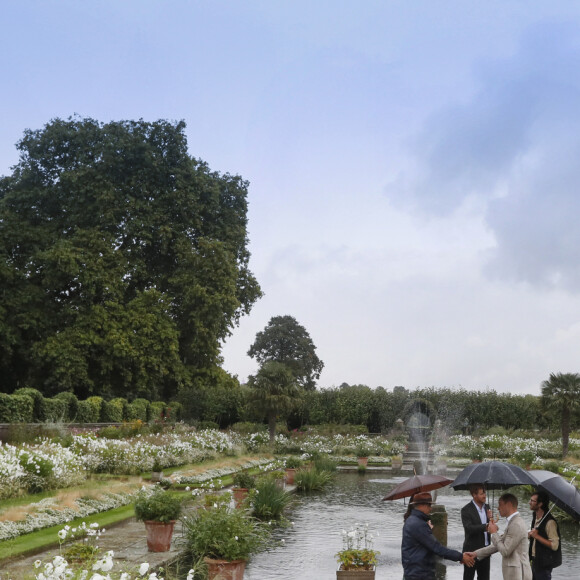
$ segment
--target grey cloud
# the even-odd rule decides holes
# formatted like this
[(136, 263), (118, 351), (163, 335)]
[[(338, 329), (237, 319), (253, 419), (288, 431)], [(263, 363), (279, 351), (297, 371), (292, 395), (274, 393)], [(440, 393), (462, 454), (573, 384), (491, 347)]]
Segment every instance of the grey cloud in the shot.
[(577, 41), (579, 30), (559, 25), (546, 25), (528, 32), (518, 52), (503, 62), (490, 62), (480, 67), (480, 88), (470, 102), (440, 111), (431, 117), (412, 144), (419, 177), (412, 183), (410, 195), (416, 210), (431, 215), (439, 216), (451, 213), (470, 195), (475, 195), (484, 203), (486, 223), (495, 236), (498, 246), (490, 253), (486, 273), (489, 277), (527, 282), (534, 285), (578, 291), (580, 279), (580, 229), (577, 224), (580, 202), (578, 191), (580, 179), (580, 47)]

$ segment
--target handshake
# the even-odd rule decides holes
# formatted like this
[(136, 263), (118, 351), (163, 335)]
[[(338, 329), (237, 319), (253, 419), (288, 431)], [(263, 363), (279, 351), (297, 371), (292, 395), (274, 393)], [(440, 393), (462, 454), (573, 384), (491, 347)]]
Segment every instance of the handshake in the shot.
[(460, 562), (462, 564), (468, 567), (473, 567), (475, 564), (476, 556), (475, 552), (465, 552)]

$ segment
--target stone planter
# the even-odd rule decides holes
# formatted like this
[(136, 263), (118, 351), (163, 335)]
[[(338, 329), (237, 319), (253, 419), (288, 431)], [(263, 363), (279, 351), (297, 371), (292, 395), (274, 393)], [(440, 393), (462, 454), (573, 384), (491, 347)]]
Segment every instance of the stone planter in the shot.
[(397, 458), (399, 459), (392, 459), (391, 464), (391, 468), (394, 469), (398, 469), (396, 470), (402, 469), (403, 465), (403, 461), (402, 458)]
[(163, 476), (163, 472), (162, 471), (156, 472), (158, 471), (153, 471), (151, 474), (151, 482), (158, 483), (156, 482), (160, 482)]
[(367, 467), (368, 462), (368, 457), (357, 457), (358, 465)]
[(172, 537), (174, 529), (175, 520), (167, 523), (154, 521), (145, 521), (144, 523), (146, 528), (147, 538), (147, 547), (150, 552), (165, 552), (170, 550)]
[(368, 570), (361, 569), (357, 570), (345, 570), (341, 569), (342, 564), (336, 572), (337, 580), (375, 580), (375, 575), (376, 569), (374, 566), (372, 569)]
[(286, 475), (286, 484), (291, 485), (295, 484), (294, 483), (294, 479), (295, 473), (297, 470), (296, 468), (287, 468), (285, 469)]
[(249, 490), (246, 488), (233, 488), (232, 491), (235, 504), (236, 508), (239, 509), (242, 507), (245, 500), (248, 495)]
[(222, 580), (243, 580), (246, 564), (246, 560), (236, 560), (232, 561), (222, 560), (218, 560), (205, 557), (204, 560), (208, 568), (208, 576), (209, 580), (217, 579)]

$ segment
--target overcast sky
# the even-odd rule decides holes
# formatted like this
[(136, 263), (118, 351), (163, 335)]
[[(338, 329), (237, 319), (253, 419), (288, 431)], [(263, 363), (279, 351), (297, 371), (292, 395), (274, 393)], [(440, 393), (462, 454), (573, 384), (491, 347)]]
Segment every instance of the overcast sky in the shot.
[(0, 40), (2, 71), (0, 142), (0, 174), (5, 175), (18, 160), (15, 145), (26, 128), (39, 129), (52, 118), (77, 114), (104, 122), (132, 118), (186, 120), (190, 154), (207, 161), (212, 170), (237, 174), (250, 181), (249, 204), (250, 265), (265, 294), (224, 345), (225, 368), (244, 381), (257, 367), (246, 354), (256, 335), (274, 315), (292, 315), (308, 330), (325, 365), (319, 384), (323, 388), (347, 383), (371, 386), (447, 387), (536, 394), (551, 372), (580, 372), (580, 3), (572, 1), (294, 0), (189, 0), (16, 0), (3, 3)]

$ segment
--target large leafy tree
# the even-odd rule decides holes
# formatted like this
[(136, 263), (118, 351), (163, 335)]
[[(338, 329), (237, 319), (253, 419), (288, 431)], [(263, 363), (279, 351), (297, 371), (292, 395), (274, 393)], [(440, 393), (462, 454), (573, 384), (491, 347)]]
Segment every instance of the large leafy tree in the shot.
[(549, 379), (543, 382), (541, 388), (542, 398), (542, 402), (545, 407), (558, 413), (561, 418), (563, 457), (567, 456), (569, 444), (570, 426), (571, 413), (580, 408), (580, 374), (574, 373), (558, 373), (550, 375)]
[(249, 376), (248, 383), (250, 388), (249, 397), (249, 402), (252, 406), (253, 411), (261, 413), (267, 417), (270, 441), (272, 445), (275, 439), (276, 423), (277, 418), (283, 416), (296, 408), (300, 403), (300, 389), (290, 368), (280, 362), (268, 361), (261, 366), (255, 376)]
[(21, 156), (11, 175), (0, 179), (0, 373), (3, 391), (30, 385), (49, 393), (69, 389), (82, 396), (93, 394), (162, 397), (172, 397), (180, 385), (188, 383), (199, 372), (220, 365), (220, 344), (262, 293), (248, 266), (247, 233), (247, 182), (236, 176), (212, 172), (204, 162), (188, 155), (184, 123), (129, 121), (105, 123), (74, 117), (67, 120), (54, 119), (41, 130), (27, 130), (17, 146)]
[(273, 361), (281, 363), (289, 367), (300, 386), (307, 390), (313, 390), (324, 366), (323, 362), (318, 358), (314, 344), (307, 330), (291, 315), (272, 317), (264, 330), (257, 333), (256, 338), (247, 354), (262, 364), (268, 361)]

